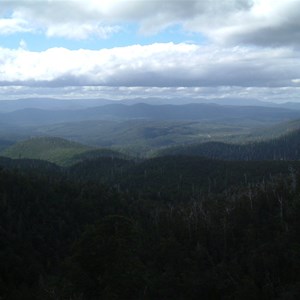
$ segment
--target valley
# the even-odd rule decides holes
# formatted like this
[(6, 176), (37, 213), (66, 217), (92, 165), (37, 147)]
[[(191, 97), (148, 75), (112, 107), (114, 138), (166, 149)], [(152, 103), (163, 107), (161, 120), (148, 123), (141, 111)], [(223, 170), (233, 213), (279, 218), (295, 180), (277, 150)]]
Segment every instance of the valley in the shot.
[[(93, 101), (88, 101), (85, 108), (83, 100), (76, 105), (73, 99), (68, 105), (66, 100), (59, 105), (60, 100), (54, 101), (56, 110), (52, 110), (51, 102), (44, 100), (33, 100), (22, 103), (22, 109), (17, 109), (18, 100), (14, 105), (16, 110), (6, 112), (8, 104), (2, 104), (2, 113), (0, 104), (1, 125), (0, 132), (0, 139), (15, 142), (23, 141), (36, 137), (56, 137), (79, 143), (92, 148), (107, 148), (121, 152), (127, 155), (142, 158), (150, 157), (165, 148), (210, 142), (219, 142), (240, 144), (276, 138), (299, 128), (300, 110), (296, 109), (288, 109), (284, 107), (242, 106), (222, 105), (211, 103), (201, 103), (177, 105), (166, 104), (162, 105), (152, 105), (143, 103), (133, 104), (107, 104), (107, 101), (97, 101), (102, 106), (89, 107)], [(72, 103), (77, 109), (70, 110), (69, 107)]]
[(0, 264), (0, 290), (5, 299), (53, 300), (58, 299), (125, 299), (165, 299), (199, 299), (200, 294), (206, 299), (284, 299), (285, 295), (297, 296), (300, 285), (299, 269), (300, 147), (300, 115), (297, 109), (230, 106), (216, 104), (190, 105), (111, 104), (87, 108), (78, 103), (72, 114), (65, 102), (57, 112), (46, 108), (40, 102), (39, 108), (25, 107), (21, 110), (2, 112), (0, 135), (0, 257), (4, 263)]

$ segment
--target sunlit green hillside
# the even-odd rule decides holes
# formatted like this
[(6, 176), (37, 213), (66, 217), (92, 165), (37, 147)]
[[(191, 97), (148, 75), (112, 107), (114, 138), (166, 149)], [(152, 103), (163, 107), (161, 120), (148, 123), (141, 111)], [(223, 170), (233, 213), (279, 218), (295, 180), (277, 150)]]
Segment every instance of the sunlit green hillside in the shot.
[(40, 138), (34, 138), (24, 141), (18, 143), (4, 150), (1, 154), (4, 156), (12, 158), (25, 158), (45, 160), (61, 165), (65, 165), (69, 164), (74, 156), (79, 155), (87, 151), (91, 150), (91, 148), (77, 143), (54, 137), (44, 137)]

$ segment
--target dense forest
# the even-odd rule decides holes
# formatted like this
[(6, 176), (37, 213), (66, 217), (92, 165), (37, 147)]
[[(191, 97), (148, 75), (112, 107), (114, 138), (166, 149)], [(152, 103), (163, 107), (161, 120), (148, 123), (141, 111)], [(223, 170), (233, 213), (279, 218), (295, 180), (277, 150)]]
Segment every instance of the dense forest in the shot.
[(219, 142), (209, 142), (198, 144), (176, 147), (162, 150), (160, 154), (169, 155), (180, 155), (203, 156), (217, 159), (234, 160), (300, 160), (300, 154), (299, 150), (300, 146), (300, 130), (298, 129), (285, 135), (272, 139), (260, 141), (256, 141), (239, 144)]
[(300, 300), (300, 0), (27, 0), (0, 0), (0, 300)]
[[(0, 133), (0, 300), (109, 300), (124, 299), (165, 300), (206, 299), (265, 300), (272, 299), (291, 300), (300, 298), (300, 133), (299, 110), (293, 111), (283, 107), (228, 107), (217, 105), (156, 106), (112, 104), (97, 108), (85, 107), (72, 110), (61, 109), (58, 113), (44, 108), (55, 102), (37, 102), (41, 107), (29, 107), (19, 110), (9, 109), (10, 103), (2, 113)], [(66, 107), (69, 103), (57, 102)], [(165, 118), (158, 114), (163, 111)], [(36, 113), (28, 115), (31, 110)]]
[(298, 162), (227, 162), (188, 157), (165, 157), (143, 161), (133, 161), (112, 157), (90, 159), (66, 168), (59, 167), (51, 163), (37, 160), (1, 158), (0, 185), (0, 257), (0, 289), (2, 299), (208, 299), (296, 299), (300, 294), (300, 181)]

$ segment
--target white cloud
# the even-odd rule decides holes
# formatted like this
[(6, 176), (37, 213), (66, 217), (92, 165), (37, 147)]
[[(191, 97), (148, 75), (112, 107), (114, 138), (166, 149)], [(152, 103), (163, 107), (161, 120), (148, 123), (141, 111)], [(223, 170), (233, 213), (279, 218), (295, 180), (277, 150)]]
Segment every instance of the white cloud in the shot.
[(18, 16), (14, 16), (11, 18), (0, 18), (0, 35), (8, 35), (13, 34), (17, 32), (33, 32), (34, 30), (30, 25), (28, 21), (24, 19), (20, 18), (16, 17)]
[(108, 38), (115, 33), (119, 32), (121, 30), (120, 26), (103, 26), (98, 24), (86, 23), (81, 24), (75, 23), (67, 23), (65, 24), (53, 25), (48, 27), (46, 34), (49, 37), (63, 37), (71, 39), (75, 39), (80, 40), (89, 38), (91, 36), (95, 36), (104, 39)]
[(19, 49), (26, 50), (27, 48), (27, 44), (25, 40), (21, 39), (19, 43)]
[(54, 48), (41, 52), (33, 52), (22, 49), (14, 50), (0, 49), (0, 85), (47, 86), (122, 86), (133, 87), (137, 86), (162, 87), (210, 87), (229, 86), (252, 87), (276, 87), (297, 86), (295, 79), (300, 78), (300, 54), (288, 48), (256, 48), (234, 47), (222, 48), (215, 46), (199, 46), (191, 44), (181, 44), (166, 43), (144, 46), (136, 45), (132, 46), (98, 50), (70, 50), (63, 48)]
[[(145, 46), (137, 45), (96, 51), (86, 50), (70, 50), (63, 48), (54, 48), (39, 52), (27, 51), (26, 42), (21, 40), (17, 50), (0, 49), (0, 94), (6, 95), (10, 92), (14, 95), (29, 94), (51, 94), (51, 92), (71, 97), (89, 95), (107, 95), (114, 98), (117, 93), (120, 97), (146, 95), (157, 95), (188, 96), (195, 97), (199, 94), (218, 97), (232, 96), (241, 97), (259, 97), (265, 100), (270, 99), (278, 101), (282, 98), (289, 100), (298, 99), (300, 76), (300, 56), (298, 52), (300, 43), (300, 0), (149, 0), (51, 0), (14, 0), (1, 2), (0, 13), (0, 36), (6, 37), (17, 32), (29, 32), (47, 36), (81, 40), (91, 37), (107, 38), (120, 31), (125, 23), (137, 24), (141, 33), (151, 34), (178, 23), (187, 31), (198, 33), (209, 38), (205, 47), (192, 44), (156, 44)], [(32, 41), (26, 38), (30, 45)]]

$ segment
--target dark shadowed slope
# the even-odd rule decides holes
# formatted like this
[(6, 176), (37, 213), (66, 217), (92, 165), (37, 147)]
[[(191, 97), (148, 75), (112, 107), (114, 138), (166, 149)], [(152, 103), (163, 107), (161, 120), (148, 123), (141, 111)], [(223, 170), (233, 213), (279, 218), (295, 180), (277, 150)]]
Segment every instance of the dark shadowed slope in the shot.
[(300, 130), (296, 130), (281, 137), (260, 142), (253, 142), (245, 144), (231, 144), (219, 142), (211, 142), (199, 144), (176, 147), (164, 150), (160, 152), (160, 155), (179, 155), (200, 156), (218, 159), (233, 160), (300, 160)]

